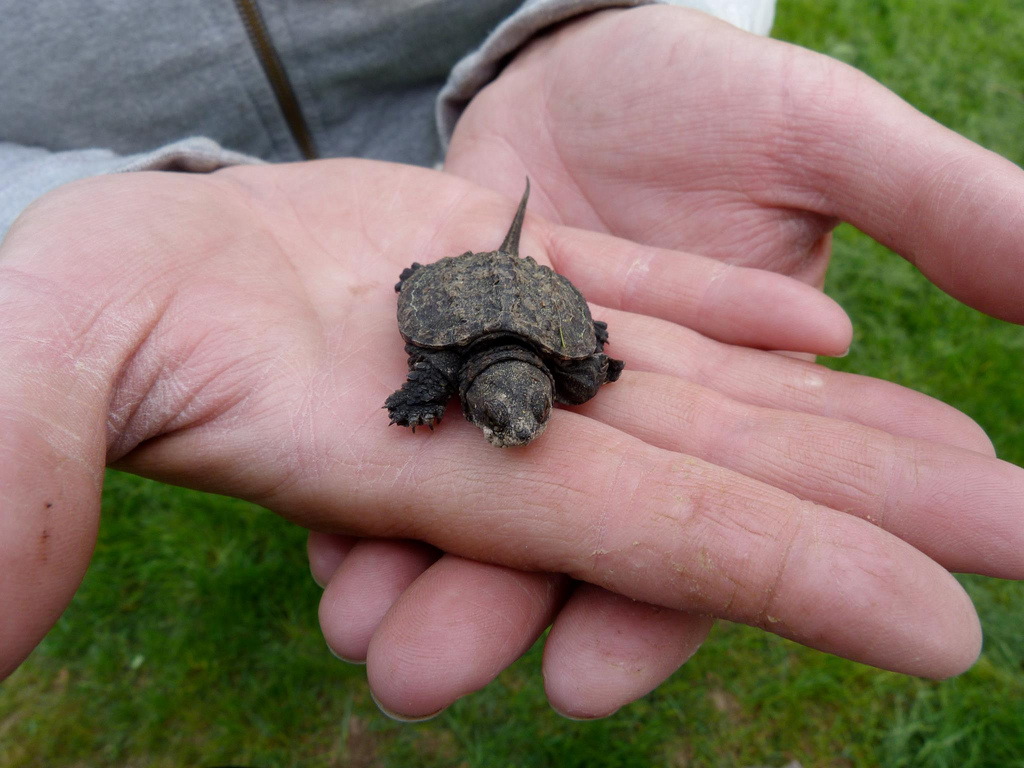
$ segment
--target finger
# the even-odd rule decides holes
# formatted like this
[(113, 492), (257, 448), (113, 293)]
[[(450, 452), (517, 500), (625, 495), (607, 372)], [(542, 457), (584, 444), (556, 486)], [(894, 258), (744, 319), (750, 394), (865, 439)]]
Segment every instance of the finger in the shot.
[[(555, 614), (563, 598), (565, 577), (549, 574), (550, 589), (539, 591), (540, 576), (448, 556), (431, 570), (430, 578), (419, 579), (405, 592), (386, 590), (396, 603), (383, 627), (374, 627), (375, 663), (389, 670), (386, 676), (372, 672), (378, 703), (392, 716), (415, 719), (433, 714), (471, 692), (483, 688), (530, 646)], [(590, 585), (581, 585), (562, 609), (545, 646), (545, 676), (553, 707), (571, 717), (601, 717), (652, 690), (696, 650), (712, 622), (708, 619), (636, 602)], [(345, 643), (344, 637), (355, 632), (346, 623), (340, 590), (329, 608), (327, 599), (321, 605), (320, 623), (334, 653), (350, 661), (366, 659), (367, 649)], [(380, 588), (347, 592), (348, 601), (360, 604)], [(367, 567), (379, 568), (380, 555), (371, 560), (364, 558)], [(495, 627), (495, 617), (518, 617)], [(378, 616), (376, 607), (364, 612)], [(362, 628), (370, 622), (354, 621)], [(385, 601), (370, 600), (375, 606)]]
[[(4, 265), (0, 266), (0, 359), (4, 360), (0, 381), (0, 608), (0, 679), (6, 677), (25, 658), (62, 613), (83, 578), (95, 544), (100, 508), (100, 492), (106, 448), (105, 419), (109, 391), (94, 372), (101, 366), (86, 340), (66, 331), (54, 333), (53, 324), (63, 319), (48, 310), (51, 288), (44, 280), (32, 281)], [(65, 294), (57, 306), (73, 306), (77, 297)], [(117, 330), (109, 326), (95, 328), (96, 333), (113, 333)]]
[(1024, 216), (1024, 170), (928, 118), (880, 84), (854, 69), (806, 51), (794, 51), (792, 55), (806, 57), (798, 87), (788, 80), (784, 98), (788, 100), (792, 141), (801, 146), (800, 180), (810, 190), (816, 211), (845, 219), (910, 260), (940, 288), (977, 309), (1013, 322), (1024, 323), (1024, 307), (1019, 280), (1007, 278), (1024, 273), (1024, 254), (1018, 240)]
[(352, 662), (365, 661), (370, 640), (384, 616), (398, 598), (440, 555), (435, 548), (415, 541), (365, 539), (356, 543), (329, 582), (320, 601), (319, 621), (329, 648), (339, 658)]
[(315, 531), (310, 531), (307, 541), (307, 554), (310, 564), (311, 575), (316, 583), (322, 588), (329, 582), (332, 576), (359, 539), (354, 537), (323, 533)]
[(671, 376), (626, 371), (618, 384), (575, 410), (632, 434), (648, 443), (702, 458), (803, 498), (863, 518), (895, 534), (951, 570), (1008, 578), (1024, 579), (1024, 470), (1003, 461), (942, 444), (899, 437), (871, 428), (817, 416), (757, 407), (737, 402), (718, 393)]
[(842, 355), (849, 349), (853, 327), (843, 309), (820, 291), (794, 279), (763, 270), (742, 267), (691, 254), (639, 245), (598, 233), (562, 227), (551, 229), (546, 246), (555, 270), (567, 276), (590, 301), (609, 307), (669, 320), (726, 343), (765, 349), (781, 349), (827, 355)]
[(562, 576), (540, 573), (528, 573), (445, 555), (417, 579), (396, 601), (375, 632), (367, 653), (367, 676), (374, 695), (383, 711), (404, 718), (423, 718), (437, 713), (459, 698), (484, 687), (528, 649), (550, 623), (565, 594), (568, 581)]
[[(898, 538), (858, 518), (811, 503), (722, 467), (655, 447), (578, 414), (556, 410), (544, 435), (524, 450), (482, 450), (480, 432), (466, 422), (446, 422), (444, 436), (400, 434), (373, 419), (337, 430), (338, 448), (323, 448), (334, 460), (331, 473), (319, 473), (300, 464), (289, 468), (290, 480), (254, 500), (317, 529), (355, 530), (374, 536), (400, 535), (427, 541), (445, 551), (514, 568), (564, 573), (639, 600), (752, 624), (815, 647), (889, 669), (935, 677), (958, 673), (974, 662), (981, 637), (974, 610), (959, 584), (938, 564)], [(142, 448), (137, 458), (140, 468), (175, 475), (174, 436)], [(235, 450), (230, 435), (220, 435), (205, 466), (217, 467), (216, 450)], [(369, 447), (354, 457), (344, 447), (356, 441)], [(234, 472), (228, 481), (207, 475), (207, 481), (239, 482)]]
[(553, 708), (563, 715), (578, 719), (592, 719), (607, 716), (655, 689), (698, 650), (714, 622), (709, 618), (662, 608), (629, 599), (589, 584), (579, 584), (557, 616), (545, 643), (543, 663), (545, 690)]
[(788, 359), (776, 354), (719, 344), (685, 328), (654, 318), (594, 306), (594, 317), (608, 322), (610, 332), (609, 355), (626, 359), (627, 370), (648, 371), (672, 375), (713, 389), (733, 399), (755, 405), (819, 415), (862, 424), (897, 435), (946, 443), (994, 457), (995, 451), (985, 432), (968, 416), (939, 400), (884, 380), (832, 370), (808, 362)]
[[(375, 635), (371, 676), (377, 701), (390, 715), (405, 718), (427, 717), (489, 683), (531, 645), (558, 609), (565, 593), (565, 577), (527, 573), (447, 556), (402, 594)], [(601, 717), (652, 690), (696, 650), (712, 622), (708, 619), (636, 602), (590, 585), (581, 585), (562, 609), (545, 646), (545, 677), (553, 707), (572, 717)], [(326, 626), (342, 621), (336, 613), (320, 613), (325, 636), (339, 637), (339, 630)], [(349, 654), (348, 660), (366, 657)]]

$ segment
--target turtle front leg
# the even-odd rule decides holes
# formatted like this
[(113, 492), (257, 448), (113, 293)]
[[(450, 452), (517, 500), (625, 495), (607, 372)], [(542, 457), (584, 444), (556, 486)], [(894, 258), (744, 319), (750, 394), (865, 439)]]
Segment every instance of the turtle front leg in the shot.
[(400, 275), (399, 280), (395, 286), (395, 291), (396, 293), (400, 292), (403, 284), (406, 280), (414, 274), (416, 270), (420, 269), (423, 265), (417, 262), (415, 262), (409, 267), (404, 269)]
[(409, 356), (409, 371), (407, 380), (403, 386), (387, 398), (385, 405), (389, 412), (391, 423), (410, 427), (415, 431), (415, 426), (426, 425), (431, 429), (440, 422), (448, 402), (457, 390), (458, 355), (450, 352), (433, 352), (406, 345)]
[[(596, 353), (603, 356), (603, 349), (609, 338), (607, 323), (600, 321), (594, 321), (595, 334), (596, 338)], [(615, 382), (619, 377), (624, 367), (624, 362), (607, 356), (608, 363), (605, 381)]]
[(596, 395), (599, 389), (605, 382), (617, 380), (624, 366), (622, 361), (614, 359), (603, 353), (597, 353), (583, 360), (548, 362), (554, 370), (556, 386), (555, 393), (557, 401), (565, 404), (576, 405), (584, 403)]

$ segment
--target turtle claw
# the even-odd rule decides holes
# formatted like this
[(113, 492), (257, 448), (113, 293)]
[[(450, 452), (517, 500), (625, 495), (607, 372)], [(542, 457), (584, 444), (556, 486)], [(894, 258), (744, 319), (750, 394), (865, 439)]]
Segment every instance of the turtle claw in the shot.
[(390, 423), (408, 427), (414, 432), (418, 426), (427, 426), (432, 432), (435, 425), (440, 423), (445, 405), (437, 403), (408, 402), (400, 392), (389, 398), (385, 406), (390, 412)]

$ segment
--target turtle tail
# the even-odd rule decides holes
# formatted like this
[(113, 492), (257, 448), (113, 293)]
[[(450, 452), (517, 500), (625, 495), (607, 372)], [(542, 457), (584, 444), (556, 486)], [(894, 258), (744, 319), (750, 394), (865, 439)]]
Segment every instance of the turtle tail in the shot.
[(526, 182), (526, 187), (513, 221), (505, 238), (498, 250), (518, 257), (519, 243), (525, 211), (530, 190), (530, 184), (528, 176)]

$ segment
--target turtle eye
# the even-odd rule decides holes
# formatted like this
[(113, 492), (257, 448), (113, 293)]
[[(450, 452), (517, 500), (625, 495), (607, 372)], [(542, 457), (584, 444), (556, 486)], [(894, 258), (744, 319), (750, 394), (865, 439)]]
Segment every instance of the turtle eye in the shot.
[(534, 393), (531, 399), (531, 409), (535, 418), (538, 423), (543, 423), (547, 418), (549, 414), (550, 406), (548, 399), (541, 393)]
[(496, 401), (485, 403), (484, 409), (490, 425), (500, 426), (504, 426), (508, 424), (508, 416), (507, 409), (504, 404)]

